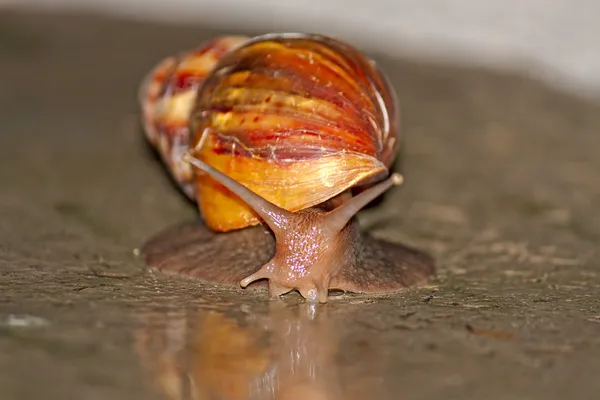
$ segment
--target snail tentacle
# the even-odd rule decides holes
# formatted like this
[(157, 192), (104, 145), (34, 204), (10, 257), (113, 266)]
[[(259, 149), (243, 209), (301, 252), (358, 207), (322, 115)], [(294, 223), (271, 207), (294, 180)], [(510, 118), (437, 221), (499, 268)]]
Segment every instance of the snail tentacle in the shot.
[(286, 210), (281, 208), (265, 199), (223, 173), (200, 160), (189, 153), (183, 154), (183, 160), (193, 165), (208, 174), (214, 179), (225, 186), (239, 197), (256, 211), (265, 222), (275, 233), (284, 226), (287, 219), (291, 218), (292, 214)]
[(394, 173), (384, 180), (378, 183), (357, 195), (330, 212), (326, 215), (324, 225), (326, 226), (334, 233), (340, 232), (360, 210), (377, 197), (386, 191), (392, 186), (403, 184), (403, 176), (397, 173)]

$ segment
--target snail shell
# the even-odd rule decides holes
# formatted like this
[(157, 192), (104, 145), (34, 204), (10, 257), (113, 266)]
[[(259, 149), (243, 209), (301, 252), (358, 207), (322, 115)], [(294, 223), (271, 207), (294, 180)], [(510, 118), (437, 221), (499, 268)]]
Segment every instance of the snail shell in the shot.
[(261, 220), (250, 207), (205, 173), (194, 174), (189, 164), (181, 162), (181, 156), (190, 149), (194, 156), (234, 179), (269, 201), (289, 211), (297, 211), (320, 204), (356, 186), (378, 181), (386, 176), (396, 153), (398, 140), (398, 108), (394, 93), (386, 79), (373, 62), (347, 44), (324, 36), (301, 34), (269, 34), (250, 39), (242, 37), (224, 37), (211, 41), (195, 51), (165, 60), (152, 73), (142, 89), (146, 130), (152, 143), (160, 150), (172, 173), (189, 196), (197, 200), (206, 224), (213, 230), (226, 231), (258, 224)]

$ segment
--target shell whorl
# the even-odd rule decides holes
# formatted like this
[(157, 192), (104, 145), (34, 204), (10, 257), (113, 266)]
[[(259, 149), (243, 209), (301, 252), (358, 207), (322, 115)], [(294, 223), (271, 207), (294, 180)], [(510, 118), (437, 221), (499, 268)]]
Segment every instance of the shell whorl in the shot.
[(142, 122), (146, 136), (151, 145), (158, 151), (173, 177), (188, 196), (193, 199), (194, 194), (193, 183), (193, 171), (190, 165), (182, 161), (182, 155), (189, 151), (190, 139), (189, 126), (191, 114), (199, 89), (205, 79), (214, 69), (220, 59), (227, 53), (250, 38), (242, 36), (227, 36), (216, 38), (191, 51), (165, 58), (149, 72), (143, 80), (137, 97), (142, 109)]
[[(398, 142), (399, 115), (395, 95), (385, 76), (374, 63), (354, 48), (340, 41), (320, 35), (294, 34), (270, 34), (251, 38), (238, 38), (228, 41), (229, 49), (198, 65), (208, 68), (194, 70), (199, 51), (163, 61), (154, 71), (143, 92), (145, 123), (149, 139), (160, 151), (174, 176), (190, 196), (196, 199), (207, 225), (215, 230), (226, 231), (260, 223), (258, 216), (237, 197), (203, 173), (193, 173), (189, 166), (180, 161), (180, 153), (191, 147), (194, 156), (220, 170), (268, 200), (289, 211), (295, 211), (320, 204), (355, 186), (369, 184), (386, 176), (396, 153)], [(182, 90), (176, 91), (178, 79), (186, 73), (191, 73), (196, 78)], [(203, 46), (201, 57), (211, 53), (210, 46)], [(161, 100), (147, 100), (153, 97)]]

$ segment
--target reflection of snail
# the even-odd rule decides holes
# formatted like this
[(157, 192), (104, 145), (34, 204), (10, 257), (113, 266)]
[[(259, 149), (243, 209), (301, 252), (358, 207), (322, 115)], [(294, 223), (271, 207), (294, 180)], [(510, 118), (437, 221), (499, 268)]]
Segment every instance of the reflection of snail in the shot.
[(151, 381), (158, 385), (158, 389), (171, 400), (220, 398), (225, 400), (242, 399), (270, 400), (364, 398), (353, 395), (369, 393), (377, 398), (376, 391), (381, 389), (381, 382), (370, 379), (372, 375), (378, 376), (384, 366), (381, 358), (383, 353), (372, 349), (368, 355), (362, 356), (354, 367), (339, 362), (339, 357), (350, 350), (340, 346), (340, 321), (323, 314), (328, 310), (308, 304), (293, 306), (271, 303), (268, 315), (252, 312), (234, 318), (218, 311), (202, 311), (183, 316), (179, 313), (175, 315), (156, 314), (143, 322), (144, 326), (138, 334), (138, 350), (144, 366), (151, 374)]
[[(382, 242), (361, 234), (353, 216), (369, 202), (403, 179), (395, 173), (386, 178), (397, 150), (398, 116), (395, 95), (382, 72), (368, 59), (349, 45), (327, 37), (301, 34), (273, 34), (253, 38), (225, 37), (211, 41), (196, 51), (164, 60), (146, 78), (140, 92), (145, 129), (150, 142), (156, 147), (185, 193), (197, 202), (207, 229), (203, 225), (172, 230), (153, 239), (143, 250), (147, 262), (160, 270), (187, 274), (215, 283), (240, 283), (244, 287), (257, 280), (268, 279), (271, 295), (277, 296), (295, 289), (311, 301), (327, 302), (328, 288), (356, 292), (387, 292), (422, 283), (434, 274), (433, 260), (427, 255), (400, 245)], [(261, 239), (252, 226), (263, 221), (270, 227), (276, 241)]]
[(180, 314), (176, 316), (160, 315), (160, 323), (148, 319), (147, 324), (138, 334), (137, 349), (144, 365), (152, 375), (152, 380), (169, 400), (217, 398), (230, 399), (248, 399), (253, 380), (265, 373), (268, 365), (268, 355), (265, 349), (261, 349), (257, 344), (257, 336), (239, 326), (236, 321), (216, 312), (206, 312), (199, 315), (193, 314), (195, 318), (187, 319)]

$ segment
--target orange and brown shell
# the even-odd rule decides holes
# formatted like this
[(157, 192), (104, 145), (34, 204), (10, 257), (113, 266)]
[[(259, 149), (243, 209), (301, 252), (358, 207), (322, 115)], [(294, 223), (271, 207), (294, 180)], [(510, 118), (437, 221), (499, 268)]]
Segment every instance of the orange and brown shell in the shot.
[(384, 75), (371, 60), (349, 45), (328, 37), (304, 34), (269, 34), (253, 38), (239, 37), (220, 37), (194, 51), (164, 60), (147, 76), (140, 93), (145, 127), (149, 140), (159, 151), (175, 178), (190, 197), (196, 199), (205, 222), (215, 231), (227, 231), (257, 224), (261, 220), (247, 205), (207, 175), (195, 171), (181, 160), (182, 154), (190, 150), (194, 156), (216, 168), (282, 208), (295, 211), (318, 205), (356, 186), (374, 182), (386, 176), (395, 156), (398, 145), (399, 116), (395, 94)]

